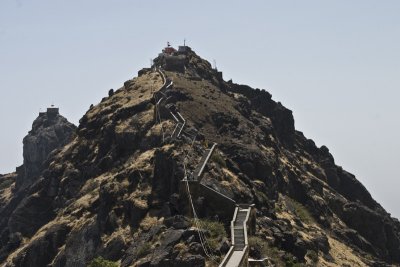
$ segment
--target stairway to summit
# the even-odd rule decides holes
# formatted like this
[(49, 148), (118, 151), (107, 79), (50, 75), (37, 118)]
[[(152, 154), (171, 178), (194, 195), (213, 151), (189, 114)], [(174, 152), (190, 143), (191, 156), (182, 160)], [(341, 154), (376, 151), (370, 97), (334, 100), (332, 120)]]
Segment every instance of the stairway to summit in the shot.
[[(218, 211), (222, 218), (226, 218), (233, 213), (234, 215), (231, 224), (231, 234), (232, 244), (230, 249), (220, 266), (230, 266), (232, 267), (247, 266), (248, 260), (247, 224), (249, 219), (251, 209), (251, 205), (236, 205), (235, 201), (223, 194), (209, 187), (201, 182), (207, 165), (216, 149), (217, 143), (214, 143), (211, 147), (205, 149), (199, 162), (192, 175), (186, 173), (185, 178), (182, 182), (186, 184), (186, 193), (191, 201), (193, 197), (204, 197), (210, 205), (214, 206), (214, 209)], [(169, 98), (165, 90), (172, 87), (173, 81), (166, 87), (166, 77), (161, 69), (156, 69), (162, 76), (165, 82), (160, 90), (161, 96), (158, 101), (156, 93), (154, 97), (156, 101), (155, 110), (155, 114), (160, 114), (160, 108), (164, 108), (169, 112), (170, 116), (176, 123), (171, 136), (172, 142), (180, 137), (181, 134), (186, 134), (190, 131), (184, 131), (186, 121), (174, 103), (167, 103)], [(155, 121), (161, 123), (161, 116)], [(193, 214), (197, 213), (193, 209)], [(193, 142), (196, 140), (194, 136)]]
[[(355, 176), (336, 165), (334, 158), (326, 146), (319, 147), (296, 128), (292, 111), (275, 101), (267, 91), (221, 79), (223, 74), (187, 47), (177, 51), (162, 53), (155, 59), (153, 67), (140, 70), (137, 76), (125, 81), (122, 87), (111, 91), (99, 103), (95, 103), (83, 114), (78, 127), (68, 127), (69, 131), (52, 123), (56, 118), (41, 113), (24, 142), (24, 165), (17, 168), (16, 173), (0, 176), (0, 266), (17, 267), (53, 266), (84, 267), (100, 257), (124, 267), (137, 266), (239, 266), (285, 266), (288, 259), (294, 265), (327, 266), (397, 266), (400, 262), (400, 223), (379, 205)], [(255, 202), (257, 207), (257, 232), (253, 206), (237, 204)], [(230, 250), (222, 262), (220, 254)], [(232, 246), (226, 246), (226, 235)], [(219, 229), (211, 231), (215, 222)], [(43, 135), (47, 141), (40, 146)], [(251, 236), (251, 248), (246, 239)], [(70, 138), (62, 138), (66, 132)], [(217, 144), (212, 152), (213, 143)]]

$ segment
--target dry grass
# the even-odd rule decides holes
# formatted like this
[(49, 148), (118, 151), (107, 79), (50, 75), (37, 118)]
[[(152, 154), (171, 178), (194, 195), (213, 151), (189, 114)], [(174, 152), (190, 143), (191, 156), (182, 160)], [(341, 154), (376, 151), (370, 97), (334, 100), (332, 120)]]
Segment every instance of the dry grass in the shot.
[(330, 253), (334, 259), (335, 263), (326, 262), (322, 257), (319, 260), (319, 265), (322, 266), (342, 266), (347, 265), (357, 267), (366, 267), (367, 265), (362, 261), (360, 257), (356, 255), (352, 249), (343, 243), (333, 238), (328, 236), (328, 241), (330, 245), (331, 248)]
[(148, 206), (147, 199), (134, 199), (133, 201), (133, 205), (138, 208), (144, 210), (148, 208)]
[(174, 253), (178, 252), (178, 255), (181, 255), (187, 252), (188, 251), (188, 247), (185, 243), (181, 242), (177, 244), (176, 244), (173, 249)]
[(222, 181), (221, 184), (224, 187), (229, 191), (232, 191), (233, 188), (242, 192), (246, 191), (246, 185), (239, 179), (237, 175), (232, 172), (228, 169), (226, 168), (222, 168), (222, 171), (224, 175), (225, 181)]
[(106, 116), (111, 117), (112, 115), (112, 106), (119, 108), (128, 108), (136, 105), (143, 101), (152, 99), (153, 92), (157, 91), (162, 85), (162, 80), (160, 76), (156, 73), (147, 73), (130, 81), (130, 88), (121, 88), (116, 91), (112, 97), (107, 97), (100, 103), (89, 110), (86, 117), (90, 120), (95, 117), (100, 113), (107, 114)]
[(161, 221), (156, 218), (158, 217), (152, 217), (148, 215), (141, 221), (140, 225), (140, 229), (147, 231), (152, 227), (161, 223)]
[(150, 170), (152, 169), (151, 160), (154, 157), (155, 149), (150, 149), (152, 150), (148, 150), (139, 155), (132, 163), (128, 168), (132, 169), (143, 170), (143, 171)]
[(9, 174), (11, 175), (5, 175), (1, 181), (0, 179), (0, 199), (3, 204), (4, 202), (4, 205), (10, 201), (13, 195), (12, 192), (12, 188), (14, 187), (15, 183), (15, 175)]

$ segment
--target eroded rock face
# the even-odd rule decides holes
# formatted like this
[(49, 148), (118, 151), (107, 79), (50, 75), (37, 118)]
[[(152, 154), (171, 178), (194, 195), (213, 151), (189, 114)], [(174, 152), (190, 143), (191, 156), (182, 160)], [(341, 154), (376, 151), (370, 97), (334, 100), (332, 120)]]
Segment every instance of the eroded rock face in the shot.
[(40, 174), (44, 168), (43, 164), (46, 160), (51, 152), (58, 148), (59, 148), (70, 142), (76, 128), (76, 126), (71, 123), (65, 118), (58, 113), (58, 109), (54, 108), (49, 108), (47, 112), (40, 113), (39, 117), (33, 122), (32, 129), (24, 139), (23, 142), (23, 156), (24, 160), (23, 165), (19, 169), (18, 175), (16, 183), (16, 188), (19, 189), (25, 188), (31, 185)]

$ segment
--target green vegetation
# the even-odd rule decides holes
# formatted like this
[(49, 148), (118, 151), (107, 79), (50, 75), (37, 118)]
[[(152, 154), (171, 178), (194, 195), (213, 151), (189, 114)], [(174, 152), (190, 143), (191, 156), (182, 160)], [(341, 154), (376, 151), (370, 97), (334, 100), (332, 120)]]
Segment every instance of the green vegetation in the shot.
[(249, 244), (250, 247), (260, 252), (263, 257), (269, 257), (275, 264), (276, 262), (276, 266), (285, 266), (284, 262), (281, 259), (279, 254), (279, 250), (275, 247), (271, 247), (266, 241), (259, 237), (254, 236), (250, 236), (248, 240)]
[(111, 261), (105, 260), (105, 259), (101, 257), (98, 257), (94, 259), (89, 263), (88, 267), (117, 267), (120, 266), (116, 263)]
[(225, 168), (226, 168), (226, 162), (224, 158), (217, 152), (215, 152), (211, 157), (211, 161), (215, 162), (216, 163)]
[(0, 190), (3, 190), (9, 187), (13, 184), (14, 180), (12, 179), (5, 179), (4, 181), (0, 182)]
[(298, 263), (291, 254), (286, 252), (285, 255), (289, 257), (286, 260), (282, 259), (282, 252), (279, 251), (278, 248), (270, 246), (266, 241), (259, 237), (254, 236), (250, 236), (249, 239), (249, 246), (253, 249), (260, 252), (261, 256), (270, 258), (273, 263), (278, 267), (305, 267), (306, 265), (302, 263)]
[(139, 246), (138, 251), (137, 249), (136, 256), (137, 258), (141, 258), (145, 256), (151, 252), (151, 246), (150, 242), (145, 242), (143, 245)]
[(303, 263), (299, 263), (292, 259), (288, 260), (287, 260), (285, 264), (286, 267), (305, 267), (307, 266)]
[(150, 103), (149, 102), (146, 106), (146, 110), (150, 110), (150, 109), (154, 108), (154, 105)]
[(261, 203), (268, 203), (268, 199), (269, 200), (266, 194), (260, 191), (255, 191), (256, 196)]
[(205, 220), (200, 219), (202, 220), (198, 220), (200, 228), (204, 230), (209, 232), (209, 237), (207, 237), (207, 241), (212, 250), (214, 250), (218, 249), (219, 243), (219, 242), (222, 238), (227, 237), (227, 235), (223, 224), (219, 222), (215, 221)]
[(318, 254), (317, 252), (313, 250), (309, 250), (308, 252), (307, 250), (307, 255), (310, 260), (314, 263), (317, 263), (319, 261)]
[(314, 219), (310, 213), (305, 206), (298, 202), (288, 197), (286, 197), (286, 203), (289, 209), (294, 211), (294, 212), (300, 219), (303, 223), (309, 224), (314, 222)]

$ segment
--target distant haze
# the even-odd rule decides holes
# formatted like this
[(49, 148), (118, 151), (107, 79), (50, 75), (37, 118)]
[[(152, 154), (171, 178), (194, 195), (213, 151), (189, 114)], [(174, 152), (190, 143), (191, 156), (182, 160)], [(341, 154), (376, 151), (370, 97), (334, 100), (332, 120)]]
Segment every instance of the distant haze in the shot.
[(1, 0), (0, 5), (0, 86), (1, 90), (0, 121), (0, 173), (12, 172), (22, 161), (22, 140), (40, 111), (53, 103), (60, 107), (60, 113), (76, 124), (92, 103), (97, 104), (110, 88), (118, 89), (124, 81), (135, 76), (138, 70), (150, 65), (150, 59), (158, 54), (167, 41), (176, 46), (183, 43), (183, 38), (200, 55), (211, 62), (215, 59), (218, 69), (223, 71), (225, 79), (268, 90), (275, 99), (293, 111), (297, 128), (319, 145), (327, 145), (339, 165), (356, 176), (383, 206), (396, 217), (400, 217), (400, 183), (398, 171), (400, 144), (400, 1), (345, 0), (327, 1), (164, 1), (46, 0)]

